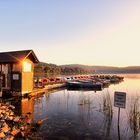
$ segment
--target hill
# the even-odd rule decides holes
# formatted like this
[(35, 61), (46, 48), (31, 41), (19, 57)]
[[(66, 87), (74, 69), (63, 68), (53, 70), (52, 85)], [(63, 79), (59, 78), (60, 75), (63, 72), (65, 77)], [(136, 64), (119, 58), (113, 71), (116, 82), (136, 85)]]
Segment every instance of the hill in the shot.
[(140, 66), (134, 66), (122, 67), (118, 67), (102, 66), (92, 66), (76, 64), (65, 65), (61, 65), (51, 64), (41, 62), (36, 65), (35, 66), (35, 76), (40, 77), (49, 77), (61, 75), (70, 75), (87, 74), (96, 74), (94, 73), (99, 74), (118, 74), (122, 73), (123, 74), (132, 73), (137, 74), (135, 73), (140, 73)]
[(87, 66), (83, 67), (77, 66), (59, 66), (55, 64), (50, 64), (42, 62), (41, 62), (35, 65), (35, 67), (34, 72), (35, 70), (35, 77), (51, 77), (61, 75), (71, 75), (86, 74), (91, 74), (95, 73), (95, 70), (93, 69), (88, 69), (84, 68)]
[(93, 71), (91, 72), (95, 71), (95, 73), (140, 73), (140, 66), (134, 66), (122, 67), (118, 67), (104, 66), (91, 66), (85, 65), (75, 64), (72, 64), (68, 65), (62, 65), (59, 67), (68, 67), (66, 68), (74, 67), (78, 67), (83, 69), (87, 71)]

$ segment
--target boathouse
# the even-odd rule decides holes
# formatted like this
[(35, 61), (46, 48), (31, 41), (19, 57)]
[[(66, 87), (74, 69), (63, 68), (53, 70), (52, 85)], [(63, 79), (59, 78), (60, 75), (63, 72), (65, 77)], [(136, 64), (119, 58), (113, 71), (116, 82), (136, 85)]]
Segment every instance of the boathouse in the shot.
[(3, 96), (11, 93), (17, 95), (21, 95), (23, 96), (24, 94), (31, 93), (33, 90), (33, 86), (34, 86), (33, 82), (34, 74), (34, 64), (39, 62), (39, 61), (34, 52), (32, 51), (34, 50), (24, 50), (20, 51), (4, 52), (2, 52), (0, 54), (0, 94)]

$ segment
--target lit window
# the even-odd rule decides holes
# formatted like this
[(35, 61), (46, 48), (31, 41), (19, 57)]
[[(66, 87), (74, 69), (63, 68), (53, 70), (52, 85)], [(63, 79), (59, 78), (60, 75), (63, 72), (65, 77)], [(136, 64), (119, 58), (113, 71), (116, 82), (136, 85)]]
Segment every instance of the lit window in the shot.
[(23, 64), (23, 71), (26, 72), (31, 72), (31, 63), (24, 61)]

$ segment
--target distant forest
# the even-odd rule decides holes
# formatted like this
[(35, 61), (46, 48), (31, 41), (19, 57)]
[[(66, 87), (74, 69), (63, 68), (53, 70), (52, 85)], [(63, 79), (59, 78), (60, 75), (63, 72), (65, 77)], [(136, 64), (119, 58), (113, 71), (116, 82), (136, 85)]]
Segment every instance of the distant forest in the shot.
[(86, 74), (94, 74), (95, 72), (95, 70), (93, 69), (87, 69), (77, 66), (71, 66), (67, 65), (63, 66), (59, 66), (55, 64), (50, 64), (42, 62), (41, 62), (35, 65), (35, 67), (34, 72), (35, 70), (35, 76), (42, 77), (50, 77), (62, 75), (71, 75)]
[(140, 66), (134, 66), (122, 67), (118, 67), (104, 66), (92, 66), (84, 65), (76, 64), (73, 64), (69, 65), (65, 65), (61, 66), (64, 67), (66, 66), (70, 68), (71, 67), (76, 67), (81, 68), (87, 71), (94, 71), (94, 73), (99, 74), (129, 74), (127, 73), (131, 74), (135, 74), (138, 73), (139, 75), (140, 71)]
[(125, 73), (140, 73), (140, 66), (136, 66), (122, 67), (117, 67), (101, 66), (95, 66), (81, 65), (77, 64), (65, 65), (61, 65), (59, 66), (55, 64), (50, 64), (41, 62), (35, 65), (35, 76), (44, 77), (49, 77), (63, 75), (70, 75), (87, 74), (109, 74), (114, 73), (112, 74)]

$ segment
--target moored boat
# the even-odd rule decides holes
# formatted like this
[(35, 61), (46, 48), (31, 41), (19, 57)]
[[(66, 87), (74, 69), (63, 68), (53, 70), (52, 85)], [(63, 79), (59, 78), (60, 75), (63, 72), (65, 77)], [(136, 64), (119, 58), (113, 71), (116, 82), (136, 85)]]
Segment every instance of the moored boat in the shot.
[(81, 82), (77, 81), (73, 81), (71, 82), (67, 82), (67, 86), (68, 88), (77, 89), (82, 88), (86, 88), (89, 89), (87, 88), (94, 89), (102, 89), (103, 85), (102, 83), (98, 83), (88, 82)]

